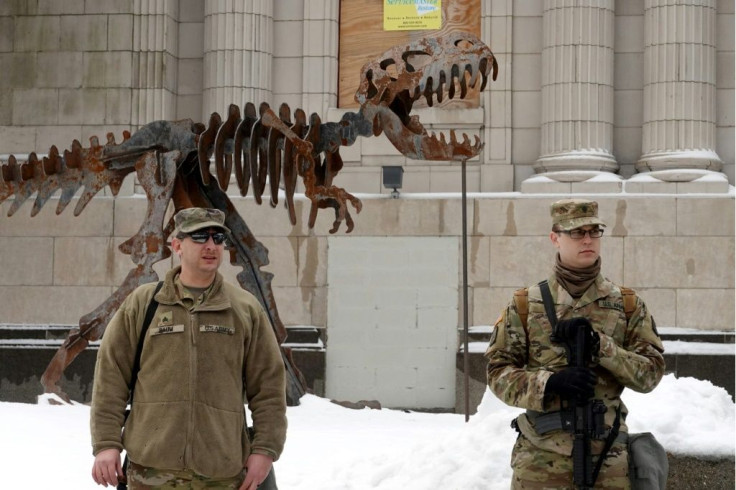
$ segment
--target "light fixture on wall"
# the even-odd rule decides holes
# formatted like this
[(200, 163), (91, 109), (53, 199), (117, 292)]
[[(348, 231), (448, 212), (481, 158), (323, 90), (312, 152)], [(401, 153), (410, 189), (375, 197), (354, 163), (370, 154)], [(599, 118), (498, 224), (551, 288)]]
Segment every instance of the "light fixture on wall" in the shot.
[(382, 172), (383, 186), (388, 189), (392, 189), (391, 197), (395, 199), (399, 197), (399, 190), (402, 186), (403, 174), (404, 171), (402, 166), (382, 166)]

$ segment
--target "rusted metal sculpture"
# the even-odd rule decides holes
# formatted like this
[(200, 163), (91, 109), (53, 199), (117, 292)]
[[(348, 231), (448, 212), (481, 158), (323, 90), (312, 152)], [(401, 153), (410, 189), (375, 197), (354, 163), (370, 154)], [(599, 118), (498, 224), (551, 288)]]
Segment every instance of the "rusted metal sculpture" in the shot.
[[(138, 232), (119, 247), (136, 264), (117, 290), (93, 311), (82, 317), (55, 355), (41, 378), (45, 391), (69, 399), (58, 384), (63, 371), (90, 342), (101, 338), (109, 321), (126, 296), (139, 285), (158, 280), (153, 264), (172, 255), (166, 240), (173, 231), (173, 219), (166, 220), (168, 205), (173, 201), (174, 211), (193, 206), (215, 207), (225, 212), (227, 226), (231, 229), (230, 261), (244, 269), (236, 276), (241, 286), (258, 297), (269, 315), (280, 344), (287, 338), (271, 288), (271, 274), (260, 269), (268, 264), (267, 249), (256, 240), (226, 194), (233, 169), (241, 195), (246, 196), (251, 181), (254, 198), (260, 204), (267, 176), (270, 183), (270, 205), (276, 207), (282, 177), (286, 204), (292, 225), (297, 223), (293, 200), (298, 175), (302, 178), (311, 205), (308, 226), (313, 228), (318, 209), (332, 207), (337, 215), (330, 233), (335, 233), (344, 220), (349, 233), (354, 225), (347, 203), (359, 213), (362, 202), (332, 182), (343, 165), (338, 148), (354, 143), (358, 136), (378, 135), (383, 132), (402, 154), (412, 159), (437, 160), (465, 160), (478, 154), (482, 146), (477, 136), (473, 145), (465, 134), (461, 143), (452, 131), (449, 142), (426, 132), (416, 116), (410, 116), (413, 102), (424, 96), (430, 106), (435, 98), (454, 97), (458, 86), (460, 98), (465, 97), (467, 85), (485, 87), (490, 73), (496, 79), (497, 64), (491, 50), (471, 34), (457, 33), (445, 37), (429, 38), (387, 51), (381, 58), (364, 66), (356, 99), (361, 105), (357, 113), (346, 113), (339, 122), (323, 124), (316, 113), (307, 121), (303, 110), (296, 109), (291, 122), (291, 109), (284, 103), (277, 114), (264, 102), (258, 108), (247, 102), (241, 115), (238, 105), (230, 105), (226, 121), (213, 112), (206, 127), (188, 120), (152, 122), (117, 143), (110, 132), (104, 146), (94, 136), (86, 149), (76, 139), (62, 155), (54, 145), (42, 159), (32, 152), (24, 163), (11, 156), (0, 168), (0, 203), (15, 195), (7, 216), (12, 216), (29, 197), (36, 195), (30, 216), (35, 216), (55, 192), (61, 191), (56, 211), (59, 215), (81, 190), (73, 215), (78, 216), (97, 192), (108, 185), (116, 196), (124, 179), (134, 171), (148, 198), (147, 214)], [(295, 405), (305, 390), (303, 378), (294, 364), (289, 350), (282, 348), (288, 375), (288, 402)], [(214, 156), (215, 177), (210, 172), (210, 157)]]

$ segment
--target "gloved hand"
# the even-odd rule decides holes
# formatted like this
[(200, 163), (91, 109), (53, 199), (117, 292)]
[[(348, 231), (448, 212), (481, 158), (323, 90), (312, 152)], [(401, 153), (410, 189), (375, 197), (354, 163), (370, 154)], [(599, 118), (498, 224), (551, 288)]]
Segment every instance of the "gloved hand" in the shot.
[(584, 338), (586, 343), (586, 352), (590, 352), (591, 356), (597, 356), (600, 348), (600, 336), (592, 327), (591, 323), (585, 317), (578, 317), (559, 321), (555, 328), (555, 336), (561, 339), (565, 339), (573, 341), (577, 338), (578, 329), (585, 329), (586, 331)]
[(568, 367), (560, 371), (552, 374), (547, 381), (545, 388), (545, 395), (552, 394), (556, 394), (566, 398), (577, 397), (577, 398), (587, 400), (593, 397), (594, 393), (594, 388), (597, 382), (597, 377), (594, 372), (587, 368), (577, 367)]

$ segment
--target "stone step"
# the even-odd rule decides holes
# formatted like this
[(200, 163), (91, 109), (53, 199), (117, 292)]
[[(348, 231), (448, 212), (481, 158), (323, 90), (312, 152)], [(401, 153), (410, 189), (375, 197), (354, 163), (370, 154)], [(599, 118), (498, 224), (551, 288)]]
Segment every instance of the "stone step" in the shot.
[(77, 327), (70, 325), (46, 324), (32, 324), (28, 325), (10, 324), (0, 324), (0, 346), (4, 340), (18, 340), (22, 339), (33, 340), (59, 340), (63, 341), (67, 336), (70, 329)]
[[(665, 349), (666, 373), (672, 373), (679, 377), (692, 377), (710, 382), (727, 390), (732, 397), (736, 399), (736, 347), (734, 332), (717, 331), (717, 332), (675, 328), (660, 328), (659, 330)], [(487, 361), (483, 355), (487, 349), (493, 326), (474, 326), (469, 328), (470, 375), (478, 382), (485, 386), (485, 368)], [(459, 330), (458, 340), (458, 369), (462, 371), (464, 346), (463, 330)]]
[(732, 344), (736, 343), (736, 332), (714, 331), (704, 331), (692, 329), (684, 329), (678, 328), (667, 327), (659, 329), (659, 334), (663, 341), (675, 341), (690, 342), (709, 343)]
[[(70, 330), (78, 327), (74, 325), (37, 324), (0, 324), (0, 348), (12, 347), (21, 345), (36, 346), (58, 346), (66, 339)], [(324, 329), (311, 326), (288, 326), (285, 346), (294, 349), (324, 350)]]
[[(53, 356), (67, 337), (70, 329), (78, 327), (74, 325), (32, 325), (0, 324), (0, 385), (4, 386), (0, 394), (0, 401), (35, 403), (36, 397), (43, 391), (39, 379)], [(287, 337), (283, 346), (291, 350), (294, 363), (304, 376), (310, 392), (320, 396), (324, 395), (325, 363), (325, 335), (324, 328), (309, 326), (288, 326)], [(96, 357), (100, 341), (91, 342), (65, 371), (62, 376), (61, 383), (62, 389), (76, 401), (89, 402)]]
[(324, 329), (312, 326), (286, 326), (287, 336), (282, 346), (295, 350), (312, 350), (325, 351), (325, 338)]
[[(717, 344), (736, 344), (736, 332), (716, 331), (704, 331), (693, 329), (667, 327), (659, 329), (660, 338), (664, 341), (673, 342), (710, 343)], [(493, 326), (474, 326), (469, 327), (468, 338), (469, 342), (488, 342), (493, 330)], [(461, 328), (458, 333), (461, 346), (463, 341), (463, 332)]]

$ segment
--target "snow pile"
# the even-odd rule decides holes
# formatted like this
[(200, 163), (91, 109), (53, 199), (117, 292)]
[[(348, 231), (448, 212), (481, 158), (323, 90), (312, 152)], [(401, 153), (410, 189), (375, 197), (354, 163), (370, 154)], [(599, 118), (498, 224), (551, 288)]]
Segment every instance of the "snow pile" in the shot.
[[(466, 424), (463, 415), (422, 413), (396, 410), (350, 410), (313, 395), (303, 396), (301, 405), (288, 410), (289, 428), (286, 450), (275, 466), (280, 490), (319, 488), (329, 490), (399, 489), (420, 490), (439, 488), (471, 490), (508, 489), (511, 475), (509, 460), (516, 434), (508, 424), (521, 411), (503, 404), (487, 391), (476, 413)], [(98, 488), (90, 477), (92, 459), (89, 436), (89, 407), (81, 404), (57, 406), (55, 396), (46, 396), (36, 405), (0, 402), (0, 432), (4, 440), (0, 447), (0, 488), (40, 489), (50, 487), (73, 490)], [(711, 457), (733, 457), (735, 450), (736, 406), (726, 391), (705, 381), (668, 375), (651, 394), (639, 394), (626, 390), (623, 397), (630, 411), (628, 422), (631, 432), (652, 431), (668, 452)]]

